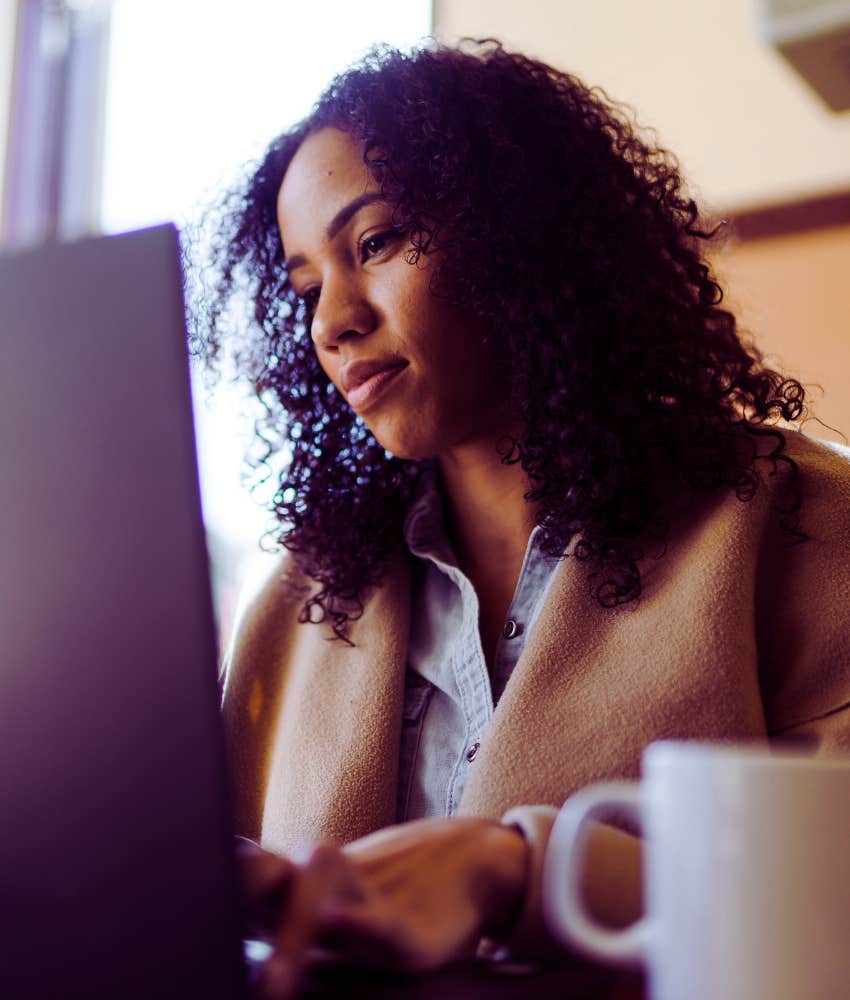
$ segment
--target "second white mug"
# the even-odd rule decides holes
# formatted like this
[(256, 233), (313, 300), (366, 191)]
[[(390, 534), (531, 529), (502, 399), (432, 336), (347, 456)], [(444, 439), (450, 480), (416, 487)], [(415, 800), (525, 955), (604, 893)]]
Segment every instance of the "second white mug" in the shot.
[[(758, 749), (694, 743), (652, 743), (643, 756), (643, 782), (610, 782), (587, 787), (565, 803), (552, 830), (544, 866), (543, 899), (547, 922), (557, 936), (597, 960), (621, 964), (645, 963), (653, 1000), (841, 1000), (850, 997), (850, 759), (822, 759)], [(634, 925), (619, 931), (598, 926), (586, 912), (578, 890), (589, 820), (603, 820), (626, 813), (643, 830), (646, 915)]]

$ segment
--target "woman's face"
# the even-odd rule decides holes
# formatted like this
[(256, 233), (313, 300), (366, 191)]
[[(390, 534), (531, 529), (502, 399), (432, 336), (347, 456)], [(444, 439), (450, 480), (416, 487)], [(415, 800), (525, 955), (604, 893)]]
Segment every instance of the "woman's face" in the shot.
[(277, 215), (292, 286), (313, 310), (312, 337), (322, 368), (354, 411), (358, 413), (384, 448), (402, 458), (417, 459), (438, 456), (464, 444), (494, 440), (509, 429), (507, 369), (484, 343), (481, 322), (431, 294), (429, 284), (434, 256), (423, 256), (415, 266), (404, 260), (410, 235), (393, 227), (391, 206), (380, 200), (380, 188), (362, 161), (362, 145), (342, 130), (325, 128), (307, 137), (292, 160), (278, 194)]

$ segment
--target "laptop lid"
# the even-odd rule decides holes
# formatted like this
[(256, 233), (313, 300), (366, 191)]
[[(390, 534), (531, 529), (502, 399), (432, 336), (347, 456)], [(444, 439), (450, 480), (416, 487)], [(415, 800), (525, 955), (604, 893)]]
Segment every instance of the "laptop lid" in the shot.
[(0, 848), (0, 992), (7, 997), (238, 997), (242, 978), (222, 739), (218, 720), (215, 640), (196, 472), (177, 236), (172, 226), (54, 246), (0, 259)]

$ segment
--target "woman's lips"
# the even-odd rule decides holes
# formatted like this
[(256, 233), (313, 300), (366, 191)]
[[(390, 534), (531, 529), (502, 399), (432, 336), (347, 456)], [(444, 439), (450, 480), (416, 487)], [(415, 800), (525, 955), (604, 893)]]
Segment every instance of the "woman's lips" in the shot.
[(356, 377), (350, 380), (350, 389), (343, 386), (349, 406), (358, 414), (365, 412), (379, 399), (390, 385), (408, 366), (408, 362), (404, 361), (381, 369), (369, 375), (364, 379)]

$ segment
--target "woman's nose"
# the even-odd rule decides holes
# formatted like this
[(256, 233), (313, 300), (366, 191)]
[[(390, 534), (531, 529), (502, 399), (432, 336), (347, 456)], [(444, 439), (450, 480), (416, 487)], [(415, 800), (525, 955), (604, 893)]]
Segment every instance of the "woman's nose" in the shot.
[(375, 327), (375, 318), (371, 306), (357, 288), (350, 284), (330, 285), (326, 283), (322, 289), (314, 313), (311, 328), (311, 336), (316, 347), (330, 351), (338, 350), (340, 341), (346, 337), (366, 335)]

